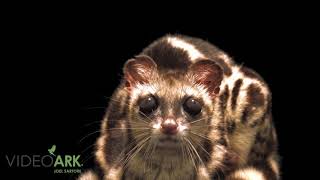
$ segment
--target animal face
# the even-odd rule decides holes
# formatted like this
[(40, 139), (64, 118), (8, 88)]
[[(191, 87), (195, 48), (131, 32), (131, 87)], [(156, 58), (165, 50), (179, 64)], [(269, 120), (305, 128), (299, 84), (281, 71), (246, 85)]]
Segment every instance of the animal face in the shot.
[(131, 96), (129, 104), (129, 121), (131, 134), (136, 141), (141, 144), (141, 151), (158, 151), (166, 152), (166, 155), (183, 155), (184, 153), (199, 156), (199, 151), (203, 151), (208, 154), (205, 145), (211, 143), (208, 137), (211, 127), (211, 121), (220, 121), (213, 116), (214, 109), (213, 102), (215, 101), (221, 79), (221, 71), (220, 67), (210, 61), (197, 63), (186, 72), (176, 73), (158, 71), (155, 63), (148, 57), (143, 56), (128, 62), (125, 67), (125, 74), (127, 81), (127, 88)]

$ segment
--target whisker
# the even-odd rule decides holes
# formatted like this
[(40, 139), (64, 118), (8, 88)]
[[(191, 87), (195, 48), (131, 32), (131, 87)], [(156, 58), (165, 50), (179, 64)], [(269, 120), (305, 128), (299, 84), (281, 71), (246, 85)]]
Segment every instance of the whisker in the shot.
[(215, 127), (217, 125), (194, 125), (191, 127)]
[[(136, 130), (140, 130), (153, 129), (151, 128), (145, 127), (143, 128), (111, 128), (107, 129), (107, 131), (120, 130), (125, 130), (129, 129)], [(79, 140), (79, 144), (80, 143), (84, 140), (92, 135), (97, 134), (95, 133), (103, 132), (100, 130), (96, 130), (98, 131), (95, 131), (86, 135), (82, 138)]]
[(211, 156), (209, 152), (207, 152), (207, 150), (202, 146), (201, 142), (198, 141), (192, 138), (190, 138), (190, 140), (196, 143), (209, 157)]
[[(185, 146), (190, 158), (190, 159), (192, 162), (194, 166), (195, 170), (197, 170), (195, 161), (194, 160), (193, 156), (190, 149), (188, 144), (185, 145), (187, 146)], [(185, 141), (185, 138), (184, 139)]]
[(95, 134), (101, 132), (99, 129), (98, 131), (94, 131), (94, 132), (88, 134), (82, 138), (80, 139), (79, 143), (83, 142), (82, 141), (90, 136)]
[[(152, 119), (150, 119), (147, 115), (140, 111), (139, 113), (140, 113), (149, 120), (152, 121)], [(148, 122), (140, 118), (138, 119), (141, 120), (147, 123), (148, 125), (149, 123)], [(136, 117), (137, 117), (137, 116), (136, 115)]]
[(88, 150), (96, 144), (93, 144), (89, 146), (84, 149), (84, 150), (79, 153), (82, 154)]
[(207, 137), (201, 135), (193, 132), (194, 131), (190, 130), (188, 131), (193, 134), (203, 138), (207, 140), (212, 141), (212, 140)]
[[(133, 147), (130, 146), (133, 145), (136, 141), (137, 140), (139, 140), (145, 138), (148, 133), (144, 132), (145, 133), (142, 133), (136, 136), (135, 139), (135, 140), (133, 140), (128, 146), (127, 144), (127, 148), (126, 148), (120, 153), (123, 154), (126, 150), (130, 149), (130, 151), (125, 154), (124, 155), (121, 159), (119, 159), (117, 163), (121, 164), (125, 164), (121, 162), (125, 159), (123, 158), (125, 158), (133, 151), (139, 146), (140, 143), (141, 145), (141, 141), (138, 143)], [(141, 136), (143, 137), (140, 137)]]
[(83, 164), (84, 164), (93, 157), (96, 155), (93, 153), (91, 153), (91, 154), (80, 162)]
[[(124, 149), (119, 153), (119, 157), (120, 157), (124, 154), (126, 150), (131, 149), (133, 144), (136, 143), (137, 140), (140, 140), (144, 138), (148, 133), (146, 132), (142, 132), (144, 133), (139, 133), (134, 137), (136, 138), (126, 144), (126, 148), (125, 146)], [(119, 159), (117, 163), (120, 163), (121, 159), (120, 160)]]
[(136, 129), (153, 129), (151, 128), (111, 128), (106, 130), (120, 130), (131, 129), (135, 130)]
[[(211, 141), (213, 141), (208, 138), (202, 135), (195, 133), (194, 132), (190, 130), (191, 133), (198, 136), (207, 140)], [(228, 152), (233, 154), (240, 158), (242, 157), (235, 152), (230, 150)], [(221, 150), (225, 151), (225, 149), (222, 149), (223, 148), (219, 146), (215, 146), (221, 149), (219, 150)], [(243, 157), (242, 160), (244, 160)]]
[[(182, 153), (182, 160), (184, 160), (186, 156), (185, 153), (183, 145), (183, 143), (180, 143), (180, 145)], [(180, 141), (183, 142), (183, 140), (180, 136)]]
[(85, 127), (95, 124), (103, 122), (100, 120), (98, 121), (94, 121), (83, 125), (82, 127)]
[[(143, 126), (147, 126), (145, 125), (146, 123), (142, 121), (143, 122), (130, 121), (130, 124), (135, 124)], [(120, 121), (118, 119), (114, 120), (108, 119), (107, 122), (115, 122)], [(146, 125), (149, 126), (149, 125), (150, 124)], [(124, 122), (123, 121), (123, 123), (124, 123)]]
[(186, 138), (186, 140), (190, 145), (196, 155), (199, 159), (199, 161), (202, 162), (200, 163), (204, 165), (204, 164), (200, 156), (192, 143)]
[[(153, 144), (149, 143), (148, 144), (143, 155), (143, 158), (147, 160), (147, 162), (146, 163), (148, 168), (148, 163), (151, 162), (146, 159), (148, 158), (146, 157), (150, 157), (151, 153), (150, 150), (152, 146), (152, 145)], [(144, 174), (146, 170), (146, 166), (144, 166), (143, 170), (144, 168)]]
[(139, 152), (143, 144), (144, 144), (151, 138), (150, 136), (141, 141), (133, 148), (127, 153), (128, 154), (124, 156), (125, 158), (124, 162), (123, 163), (123, 168), (125, 169), (127, 166), (129, 161), (132, 160), (133, 157), (135, 156), (136, 152)]
[(202, 118), (191, 122), (188, 124), (193, 124), (200, 121), (207, 120), (208, 118), (209, 117), (204, 117), (206, 118)]
[(151, 137), (147, 138), (144, 142), (140, 147), (137, 151), (136, 149), (136, 151), (130, 159), (129, 161), (134, 158), (137, 154), (137, 153), (141, 151), (141, 150), (145, 145), (146, 143), (150, 138)]
[[(151, 129), (153, 128), (149, 128), (145, 127), (146, 128), (114, 128), (106, 129), (107, 131), (120, 130), (125, 130), (129, 129), (136, 130), (142, 130)], [(101, 130), (96, 130), (98, 131), (95, 131), (86, 135), (82, 138), (79, 140), (79, 144), (80, 143), (87, 138), (97, 133), (102, 132)]]

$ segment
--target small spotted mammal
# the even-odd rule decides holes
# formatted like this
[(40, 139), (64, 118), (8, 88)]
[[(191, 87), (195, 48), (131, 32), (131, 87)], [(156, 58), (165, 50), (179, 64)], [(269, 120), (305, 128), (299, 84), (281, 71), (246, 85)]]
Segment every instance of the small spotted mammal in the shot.
[(142, 180), (205, 180), (209, 179), (244, 180), (275, 180), (280, 178), (277, 148), (277, 138), (275, 128), (272, 121), (271, 106), (271, 93), (266, 83), (255, 71), (237, 64), (224, 52), (207, 42), (200, 39), (179, 35), (167, 35), (155, 41), (134, 58), (127, 61), (124, 66), (124, 76), (121, 83), (112, 96), (105, 116), (101, 126), (101, 133), (96, 143), (95, 159), (97, 163), (97, 168), (86, 172), (80, 175), (79, 179)]

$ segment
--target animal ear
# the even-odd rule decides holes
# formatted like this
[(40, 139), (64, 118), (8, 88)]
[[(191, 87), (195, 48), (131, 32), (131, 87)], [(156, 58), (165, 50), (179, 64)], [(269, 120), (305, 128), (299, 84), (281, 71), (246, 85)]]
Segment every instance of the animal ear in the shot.
[(124, 74), (126, 82), (126, 86), (129, 87), (131, 87), (139, 83), (141, 84), (148, 83), (148, 81), (152, 76), (155, 71), (156, 71), (157, 67), (156, 63), (148, 56), (144, 55), (140, 55), (138, 56), (137, 56), (133, 59), (128, 60), (124, 66)]
[(221, 67), (213, 61), (211, 60), (201, 60), (191, 65), (189, 70), (189, 74), (194, 81), (198, 84), (202, 85), (207, 88), (208, 92), (212, 95), (218, 94), (220, 89), (219, 88), (220, 85), (223, 78), (223, 71)]

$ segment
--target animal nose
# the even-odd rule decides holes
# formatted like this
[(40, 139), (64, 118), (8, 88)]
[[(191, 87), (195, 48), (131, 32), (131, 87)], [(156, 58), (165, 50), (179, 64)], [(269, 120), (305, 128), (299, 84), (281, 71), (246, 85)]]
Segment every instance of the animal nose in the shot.
[(167, 119), (169, 120), (165, 120), (162, 124), (161, 122), (161, 130), (160, 128), (161, 132), (163, 132), (165, 134), (172, 135), (177, 133), (178, 131), (178, 125), (174, 120), (170, 119)]

